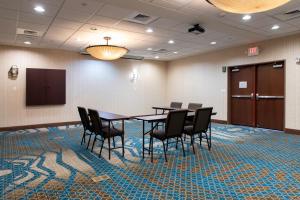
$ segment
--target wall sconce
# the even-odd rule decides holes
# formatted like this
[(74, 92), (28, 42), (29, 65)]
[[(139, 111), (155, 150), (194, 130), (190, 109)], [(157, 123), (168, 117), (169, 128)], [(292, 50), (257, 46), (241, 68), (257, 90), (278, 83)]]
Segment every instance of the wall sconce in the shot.
[(296, 60), (296, 64), (300, 65), (300, 57), (297, 57)]
[(139, 76), (137, 69), (135, 69), (130, 73), (130, 77), (129, 75), (130, 79), (130, 81), (134, 83), (138, 80)]
[(8, 78), (13, 79), (11, 80), (16, 80), (18, 76), (18, 67), (16, 65), (12, 65), (14, 66), (11, 66), (10, 70), (8, 72)]

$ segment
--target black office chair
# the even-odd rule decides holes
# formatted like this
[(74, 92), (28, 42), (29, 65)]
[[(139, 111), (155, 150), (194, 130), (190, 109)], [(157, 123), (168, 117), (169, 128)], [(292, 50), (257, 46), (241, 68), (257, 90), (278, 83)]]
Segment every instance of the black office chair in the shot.
[(200, 108), (202, 108), (202, 104), (200, 103), (189, 103), (188, 105), (188, 109), (191, 110), (196, 110)]
[[(198, 103), (189, 103), (188, 106), (188, 110), (195, 111), (200, 108), (202, 108), (202, 104)], [(193, 125), (193, 123), (194, 117), (192, 116), (188, 116), (185, 123), (186, 127), (188, 125)]]
[[(194, 118), (193, 125), (185, 126), (184, 129), (184, 134), (189, 135), (191, 138), (191, 144), (193, 148), (193, 152), (195, 153), (194, 144), (194, 140), (195, 140), (194, 136), (197, 135), (199, 136), (200, 140), (200, 147), (201, 145), (202, 139), (206, 139), (207, 141), (208, 147), (210, 151), (211, 147), (211, 134), (210, 130), (208, 135), (207, 133), (210, 127), (212, 111), (214, 109), (211, 107), (207, 108), (200, 108), (196, 110)], [(205, 136), (202, 135), (205, 134)]]
[(90, 136), (89, 139), (87, 147), (88, 148), (91, 137), (93, 133), (92, 127), (90, 121), (89, 117), (85, 108), (77, 106), (78, 110), (80, 116), (84, 131), (83, 134), (81, 142), (81, 145), (86, 142), (86, 136)]
[[(108, 139), (109, 158), (110, 160), (111, 154), (111, 150), (113, 149), (122, 148), (122, 154), (124, 158), (124, 132), (114, 127), (104, 127), (102, 126), (102, 122), (99, 116), (99, 114), (96, 110), (88, 109), (89, 114), (91, 119), (92, 127), (93, 131), (95, 135), (91, 151), (93, 151), (93, 150), (96, 140), (100, 140), (102, 142), (100, 151), (99, 156), (100, 157), (102, 152), (103, 146), (106, 139)], [(117, 136), (121, 137), (122, 145), (122, 147), (117, 147), (111, 148), (111, 138), (117, 137), (115, 136)], [(97, 137), (100, 136), (100, 138)]]
[(182, 102), (171, 102), (170, 105), (171, 108), (181, 109), (182, 105)]
[[(181, 109), (182, 105), (182, 102), (171, 102), (170, 104), (170, 108)], [(163, 127), (165, 125), (162, 123), (158, 123), (156, 129), (159, 129), (159, 127)], [(166, 114), (169, 112), (164, 110), (163, 110), (162, 114)]]
[[(185, 157), (185, 154), (183, 142), (182, 137), (184, 126), (185, 119), (187, 114), (187, 110), (180, 110), (176, 111), (170, 111), (168, 114), (166, 121), (166, 125), (164, 130), (154, 130), (154, 131), (150, 133), (150, 138), (151, 158), (151, 162), (153, 162), (153, 138), (155, 138), (161, 141), (162, 141), (164, 150), (165, 161), (167, 162), (167, 157), (166, 153), (167, 149), (164, 142), (166, 139), (168, 143), (168, 139), (176, 138), (178, 143), (178, 137), (179, 139), (180, 137), (182, 146), (183, 154)], [(177, 148), (177, 143), (176, 146)]]

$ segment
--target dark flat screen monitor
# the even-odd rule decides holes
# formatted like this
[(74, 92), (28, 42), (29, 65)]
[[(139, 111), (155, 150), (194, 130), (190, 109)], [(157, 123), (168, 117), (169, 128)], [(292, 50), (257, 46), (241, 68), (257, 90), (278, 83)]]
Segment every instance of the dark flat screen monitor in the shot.
[(26, 71), (26, 106), (51, 105), (61, 105), (66, 104), (66, 70), (54, 69), (47, 69), (27, 68)]

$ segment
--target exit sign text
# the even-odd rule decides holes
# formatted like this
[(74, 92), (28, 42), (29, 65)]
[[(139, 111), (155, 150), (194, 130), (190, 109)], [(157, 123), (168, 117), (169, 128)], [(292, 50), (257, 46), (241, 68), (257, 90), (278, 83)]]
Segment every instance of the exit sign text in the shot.
[(248, 48), (248, 56), (255, 56), (259, 55), (259, 47), (250, 47), (252, 48)]

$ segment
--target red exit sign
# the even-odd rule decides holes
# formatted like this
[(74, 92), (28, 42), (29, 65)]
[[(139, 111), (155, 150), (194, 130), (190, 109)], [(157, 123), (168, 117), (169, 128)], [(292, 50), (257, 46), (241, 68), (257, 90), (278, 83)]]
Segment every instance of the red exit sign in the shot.
[(252, 48), (248, 48), (248, 56), (255, 56), (259, 55), (259, 47), (250, 47)]

